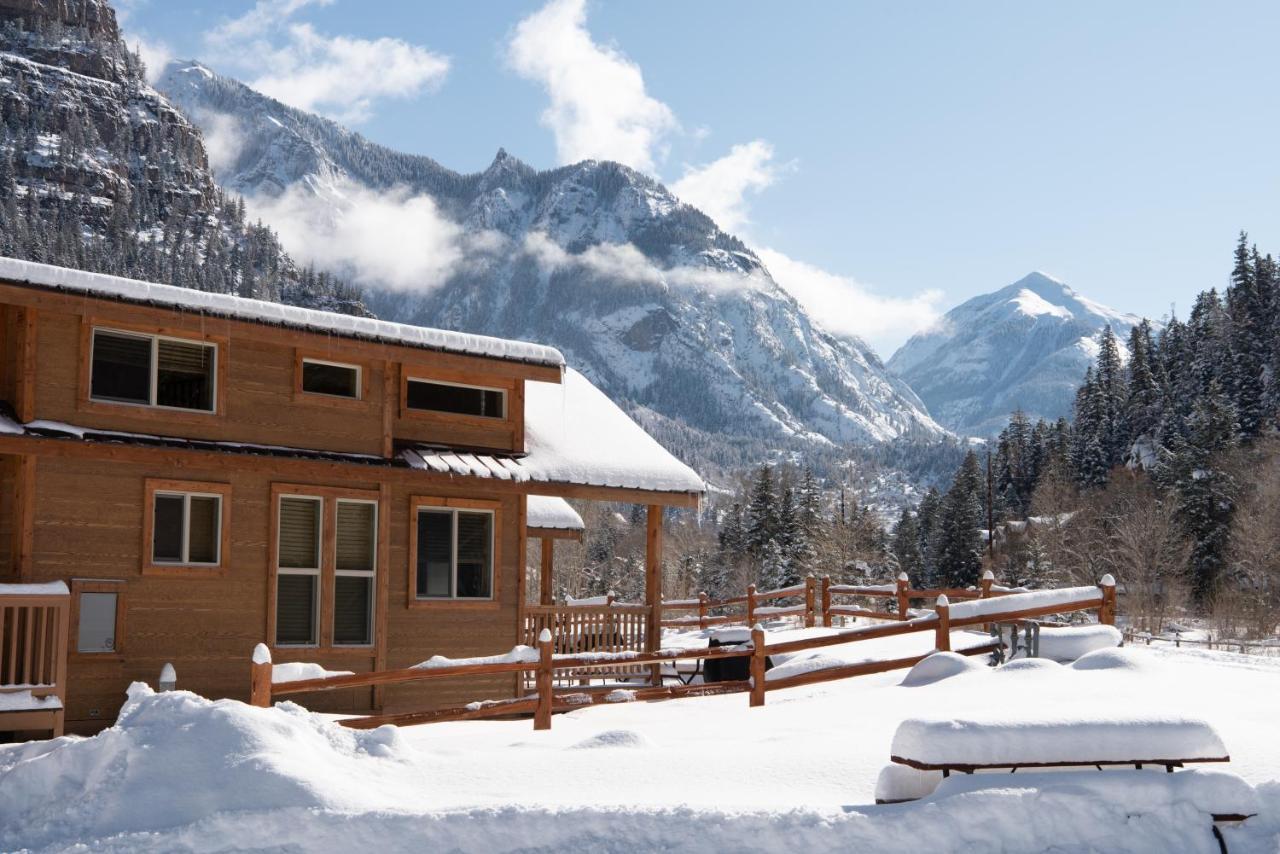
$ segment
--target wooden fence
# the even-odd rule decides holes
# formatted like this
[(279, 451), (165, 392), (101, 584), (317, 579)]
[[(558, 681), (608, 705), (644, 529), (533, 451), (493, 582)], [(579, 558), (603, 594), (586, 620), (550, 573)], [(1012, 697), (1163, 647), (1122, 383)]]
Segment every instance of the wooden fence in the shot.
[[(904, 621), (909, 619), (912, 602), (921, 603), (946, 595), (952, 601), (986, 598), (1027, 591), (995, 586), (993, 573), (987, 571), (976, 588), (912, 589), (906, 575), (902, 573), (894, 583), (864, 586), (833, 584), (829, 577), (807, 577), (801, 585), (760, 593), (753, 584), (748, 587), (745, 595), (718, 600), (712, 599), (704, 592), (692, 599), (663, 601), (663, 628), (704, 629), (717, 626), (739, 624), (753, 627), (761, 618), (800, 617), (805, 626), (835, 626), (838, 618), (867, 618)], [(795, 600), (793, 604), (778, 606), (761, 604), (784, 599)], [(667, 612), (697, 612), (678, 617), (667, 617)], [(873, 607), (875, 600), (885, 604), (883, 610)], [(873, 603), (841, 601), (850, 599), (869, 600)]]
[[(501, 700), (482, 701), (455, 708), (344, 719), (340, 723), (351, 728), (370, 728), (386, 724), (404, 725), (533, 714), (535, 729), (549, 729), (552, 713), (603, 703), (749, 692), (751, 706), (765, 705), (766, 692), (911, 667), (935, 651), (950, 650), (950, 631), (969, 626), (1031, 619), (1052, 614), (1097, 610), (1099, 623), (1115, 624), (1115, 585), (1108, 575), (1090, 596), (1088, 588), (1078, 588), (1081, 595), (1047, 604), (1033, 595), (1011, 595), (1007, 609), (988, 607), (975, 614), (952, 615), (948, 595), (940, 592), (934, 612), (885, 624), (842, 630), (816, 637), (766, 644), (764, 629), (754, 626), (750, 643), (696, 650), (670, 649), (646, 653), (629, 651), (616, 653), (556, 654), (556, 643), (550, 627), (541, 628), (533, 650), (523, 648), (479, 662), (435, 665), (272, 684), (272, 662), (265, 646), (256, 649), (251, 670), (250, 703), (268, 708), (276, 697), (347, 688), (391, 685), (450, 677), (531, 674), (534, 687), (532, 695)], [(749, 680), (692, 685), (648, 685), (620, 691), (617, 686), (556, 689), (557, 673), (580, 674), (626, 666), (653, 667), (682, 660), (705, 660), (749, 657)], [(784, 678), (766, 679), (768, 657), (875, 639), (933, 631), (935, 648), (916, 656), (830, 667)], [(978, 654), (995, 648), (993, 643), (964, 650), (965, 654)]]

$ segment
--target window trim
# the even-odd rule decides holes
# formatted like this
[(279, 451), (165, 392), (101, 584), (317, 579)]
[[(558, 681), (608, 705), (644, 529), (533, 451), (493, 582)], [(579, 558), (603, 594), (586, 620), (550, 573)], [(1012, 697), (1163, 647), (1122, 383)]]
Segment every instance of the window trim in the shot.
[[(217, 343), (198, 339), (192, 339), (157, 333), (148, 333), (95, 325), (90, 331), (89, 365), (89, 401), (101, 405), (126, 406), (172, 412), (206, 415), (218, 414), (220, 385), (218, 381), (219, 369), (219, 347)], [(150, 352), (149, 399), (148, 403), (94, 397), (92, 393), (94, 358), (94, 344), (99, 333), (138, 339), (146, 339), (151, 343)], [(159, 344), (162, 340), (206, 348), (213, 350), (213, 362), (210, 374), (212, 406), (208, 409), (199, 409), (158, 404), (159, 364)]]
[[(148, 478), (144, 482), (145, 498), (143, 508), (142, 575), (152, 575), (199, 578), (219, 577), (227, 574), (231, 549), (231, 533), (232, 487), (227, 483), (157, 479)], [(157, 494), (209, 497), (220, 497), (218, 544), (218, 560), (217, 564), (158, 562), (154, 560), (154, 537), (155, 499)], [(185, 529), (183, 533), (185, 552), (187, 533)], [(184, 512), (184, 524), (189, 519)]]
[[(502, 590), (500, 582), (503, 568), (501, 546), (503, 532), (502, 523), (503, 506), (501, 501), (493, 500), (412, 496), (409, 503), (409, 554), (406, 591), (407, 607), (412, 610), (445, 608), (450, 609), (476, 609), (491, 610), (500, 608)], [(419, 549), (418, 534), (418, 515), (420, 510), (454, 510), (453, 536), (455, 544), (452, 569), (455, 594), (457, 566), (456, 541), (457, 534), (456, 511), (488, 512), (492, 516), (491, 545), (491, 573), (490, 596), (485, 598), (465, 597), (417, 597), (417, 566)]]
[[(318, 406), (330, 406), (366, 409), (372, 407), (371, 392), (371, 371), (368, 365), (358, 361), (343, 361), (339, 358), (334, 358), (333, 354), (322, 353), (297, 348), (295, 352), (294, 362), (293, 399), (295, 403)], [(354, 368), (357, 372), (357, 384), (359, 397), (353, 398), (307, 391), (303, 387), (304, 366), (307, 362), (346, 368)]]
[[(96, 579), (72, 578), (70, 585), (71, 598), (69, 614), (68, 651), (69, 656), (86, 660), (111, 661), (122, 660), (126, 647), (126, 624), (128, 584), (124, 580), (112, 579)], [(91, 652), (81, 652), (78, 647), (81, 593), (113, 593), (117, 595), (116, 603), (114, 649), (109, 651)]]
[[(420, 372), (407, 365), (401, 370), (400, 385), (400, 418), (442, 421), (492, 429), (501, 425), (510, 426), (513, 403), (516, 397), (514, 385), (499, 383), (490, 385), (483, 382), (468, 381), (460, 375), (456, 378), (434, 375), (428, 372)], [(409, 407), (408, 402), (409, 385), (411, 381), (501, 393), (503, 402), (503, 416), (483, 416)], [(494, 381), (498, 378), (486, 377), (486, 381)]]
[[(113, 318), (84, 316), (81, 323), (81, 351), (79, 375), (79, 392), (75, 405), (79, 411), (108, 415), (134, 415), (146, 419), (208, 424), (211, 419), (225, 418), (227, 379), (230, 345), (228, 338), (199, 331), (118, 321)], [(130, 336), (170, 340), (213, 347), (215, 351), (213, 370), (213, 410), (200, 410), (94, 398), (92, 394), (93, 342), (95, 329)], [(159, 347), (152, 346), (152, 399), (155, 394), (155, 369)]]
[[(316, 578), (315, 595), (312, 605), (313, 640), (309, 643), (299, 644), (292, 643), (280, 644), (278, 636), (278, 629), (272, 628), (272, 645), (280, 649), (315, 648), (322, 646), (323, 628), (321, 624), (326, 543), (326, 503), (323, 496), (300, 492), (286, 491), (273, 494), (272, 509), (273, 542), (272, 555), (273, 580), (272, 584), (273, 594), (273, 624), (277, 621), (274, 604), (279, 598), (279, 577), (283, 575), (302, 575)], [(317, 564), (314, 568), (282, 567), (280, 561), (280, 521), (283, 502), (286, 498), (307, 500), (318, 504), (316, 543)]]
[[(312, 654), (324, 653), (353, 655), (365, 658), (381, 656), (385, 640), (386, 609), (384, 601), (388, 529), (385, 497), (382, 489), (361, 489), (274, 482), (271, 486), (269, 534), (268, 598), (266, 620), (266, 638), (269, 647), (286, 655), (305, 650)], [(336, 574), (336, 509), (339, 500), (371, 503), (375, 505), (375, 546), (373, 580), (371, 595), (371, 643), (358, 645), (333, 643), (334, 593)], [(279, 503), (282, 496), (321, 499), (320, 570), (279, 568)], [(283, 573), (319, 575), (315, 608), (316, 642), (308, 645), (277, 643), (277, 618), (278, 576)], [(345, 570), (341, 574), (360, 574), (360, 571)]]

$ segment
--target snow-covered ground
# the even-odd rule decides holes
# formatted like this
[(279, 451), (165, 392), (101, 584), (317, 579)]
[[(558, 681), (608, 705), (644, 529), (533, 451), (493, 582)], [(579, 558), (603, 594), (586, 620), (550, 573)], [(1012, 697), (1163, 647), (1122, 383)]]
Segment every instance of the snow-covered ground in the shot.
[[(1271, 659), (1146, 647), (1091, 653), (1093, 667), (1022, 661), (1000, 668), (938, 668), (909, 688), (901, 671), (769, 694), (766, 707), (750, 709), (745, 694), (595, 707), (555, 717), (551, 731), (535, 733), (529, 721), (464, 722), (359, 733), (286, 702), (268, 711), (187, 694), (136, 691), (119, 724), (93, 739), (72, 738), (0, 748), (0, 849), (142, 851), (312, 850), (444, 851), (839, 850), (892, 851), (1218, 851), (1203, 814), (1155, 777), (1150, 787), (1070, 785), (1068, 774), (1000, 776), (998, 787), (972, 792), (970, 784), (916, 803), (875, 807), (873, 790), (900, 721), (914, 716), (1099, 718), (1110, 714), (1197, 717), (1214, 725), (1232, 756), (1229, 769), (1257, 788), (1263, 811), (1226, 837), (1232, 851), (1280, 851), (1280, 667)], [(1129, 788), (1144, 790), (1138, 805), (1122, 802)]]

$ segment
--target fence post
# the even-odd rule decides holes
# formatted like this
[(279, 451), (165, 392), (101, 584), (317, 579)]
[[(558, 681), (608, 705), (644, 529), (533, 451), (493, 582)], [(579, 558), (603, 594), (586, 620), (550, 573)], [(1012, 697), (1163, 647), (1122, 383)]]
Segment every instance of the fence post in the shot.
[(830, 576), (824, 576), (821, 580), (821, 596), (823, 619), (823, 627), (831, 627), (832, 623), (832, 617), (830, 611), (831, 607)]
[(756, 599), (756, 585), (750, 583), (747, 588), (747, 600), (746, 604), (747, 612), (747, 626), (754, 626), (756, 623), (755, 619)]
[(707, 592), (703, 591), (698, 593), (699, 606), (698, 604), (699, 624), (699, 629), (706, 629), (706, 622), (708, 606), (708, 597)]
[(535, 682), (537, 701), (534, 722), (534, 730), (547, 730), (551, 728), (552, 707), (553, 703), (552, 637), (549, 628), (544, 628), (537, 638), (539, 660)]
[(939, 651), (950, 651), (950, 630), (949, 601), (947, 596), (944, 594), (937, 597), (935, 609), (938, 618), (937, 622), (935, 648)]
[[(765, 675), (766, 671), (765, 634), (762, 627), (758, 624), (753, 626), (751, 633), (751, 638), (753, 647), (750, 662), (751, 685), (750, 700), (750, 707), (764, 706), (765, 702)], [(749, 591), (754, 589), (749, 587)]]
[(909, 580), (906, 572), (900, 572), (896, 581), (897, 587), (896, 594), (899, 620), (906, 620), (909, 603), (907, 592), (909, 584)]
[(271, 707), (272, 675), (273, 664), (270, 651), (265, 644), (260, 643), (255, 646), (252, 657), (251, 671), (250, 704), (254, 706), (265, 708)]
[(1110, 574), (1105, 574), (1099, 582), (1102, 595), (1102, 603), (1099, 609), (1099, 623), (1107, 625), (1114, 625), (1116, 616), (1116, 583), (1114, 577)]
[[(994, 573), (989, 569), (984, 572), (980, 581), (980, 598), (985, 599), (991, 597), (991, 591), (994, 581)], [(983, 626), (983, 632), (991, 633), (991, 623), (986, 623)]]
[(805, 611), (804, 624), (806, 628), (814, 627), (816, 622), (815, 617), (815, 610), (816, 578), (811, 574), (805, 578)]

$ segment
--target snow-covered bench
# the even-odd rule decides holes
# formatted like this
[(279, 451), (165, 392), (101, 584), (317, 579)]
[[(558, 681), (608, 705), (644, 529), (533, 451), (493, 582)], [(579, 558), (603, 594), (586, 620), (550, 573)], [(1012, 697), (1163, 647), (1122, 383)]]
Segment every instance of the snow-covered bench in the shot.
[(941, 771), (944, 777), (955, 771), (971, 773), (979, 769), (1007, 769), (1107, 765), (1162, 766), (1171, 771), (1188, 763), (1229, 762), (1228, 752), (1214, 729), (1203, 720), (1171, 715), (1125, 715), (1101, 717), (954, 719), (906, 719), (899, 725), (892, 742), (891, 761), (923, 771)]

